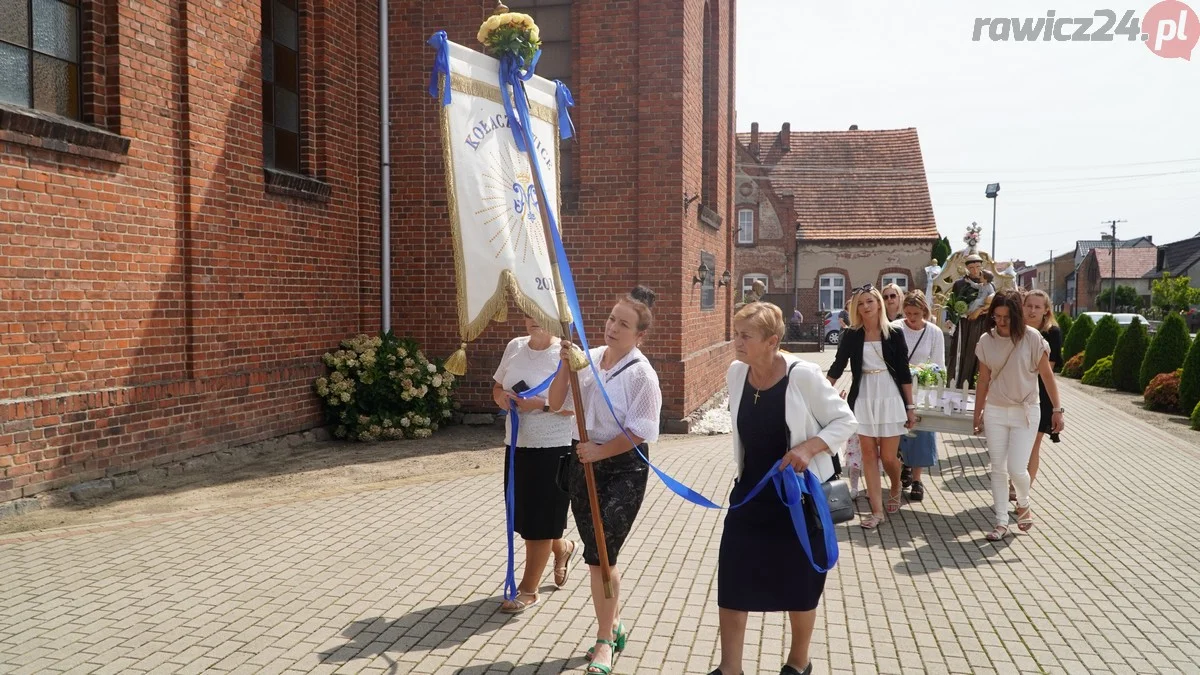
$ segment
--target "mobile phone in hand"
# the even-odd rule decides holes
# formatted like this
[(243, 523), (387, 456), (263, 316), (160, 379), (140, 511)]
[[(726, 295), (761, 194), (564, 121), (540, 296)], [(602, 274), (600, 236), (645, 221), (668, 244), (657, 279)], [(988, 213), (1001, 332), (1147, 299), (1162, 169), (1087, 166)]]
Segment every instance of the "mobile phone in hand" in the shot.
[(525, 381), (521, 380), (512, 386), (512, 391), (518, 394), (529, 389), (529, 387)]

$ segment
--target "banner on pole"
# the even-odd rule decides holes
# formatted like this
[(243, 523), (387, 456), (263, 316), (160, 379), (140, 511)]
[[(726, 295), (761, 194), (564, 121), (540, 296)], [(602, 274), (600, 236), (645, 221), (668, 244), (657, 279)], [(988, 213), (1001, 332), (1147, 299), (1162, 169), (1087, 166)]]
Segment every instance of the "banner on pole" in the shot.
[[(525, 153), (516, 146), (500, 88), (500, 61), (447, 40), (449, 77), (442, 73), (440, 87), (450, 87), (449, 101), (440, 109), (441, 130), (456, 273), (460, 332), (464, 343), (474, 340), (492, 320), (505, 321), (508, 298), (547, 330), (561, 337), (561, 321), (570, 319), (569, 309), (558, 306), (555, 283), (538, 206), (533, 174)], [(555, 83), (536, 76), (525, 82), (534, 146), (546, 180), (543, 190), (558, 213), (559, 188), (558, 169), (559, 114)]]

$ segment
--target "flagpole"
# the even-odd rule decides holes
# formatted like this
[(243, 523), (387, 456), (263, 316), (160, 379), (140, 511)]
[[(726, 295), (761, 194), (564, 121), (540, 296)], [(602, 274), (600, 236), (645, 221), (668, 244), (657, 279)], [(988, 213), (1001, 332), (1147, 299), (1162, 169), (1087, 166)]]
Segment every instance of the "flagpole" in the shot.
[[(547, 210), (547, 198), (536, 171), (532, 171), (533, 164), (536, 160), (532, 145), (532, 129), (526, 144), (526, 154), (531, 168), (531, 176), (537, 192), (539, 213), (543, 228), (543, 232), (555, 285), (563, 337), (569, 339), (571, 335), (571, 322), (566, 318), (570, 311), (562, 282)], [(605, 597), (609, 599), (614, 596), (603, 524), (592, 463), (582, 463), (585, 477), (601, 571)], [(579, 439), (581, 443), (589, 442), (584, 404), (576, 371), (568, 364), (567, 369), (572, 393)]]

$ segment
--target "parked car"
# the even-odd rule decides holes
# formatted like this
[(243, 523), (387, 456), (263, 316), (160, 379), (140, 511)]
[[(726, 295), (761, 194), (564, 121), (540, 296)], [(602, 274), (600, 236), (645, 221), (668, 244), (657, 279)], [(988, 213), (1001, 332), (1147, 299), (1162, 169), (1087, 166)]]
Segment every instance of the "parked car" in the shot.
[(840, 324), (836, 313), (824, 312), (824, 321), (823, 328), (825, 343), (832, 345), (837, 345), (840, 341)]
[(1104, 316), (1108, 316), (1111, 314), (1108, 312), (1100, 312), (1095, 311), (1091, 312), (1083, 312), (1080, 316), (1086, 315), (1092, 319), (1093, 323), (1098, 323)]
[(1135, 317), (1140, 321), (1142, 325), (1146, 326), (1149, 334), (1154, 334), (1157, 329), (1157, 323), (1152, 322), (1142, 315), (1131, 313), (1118, 313), (1113, 315), (1119, 326), (1123, 329), (1128, 328)]

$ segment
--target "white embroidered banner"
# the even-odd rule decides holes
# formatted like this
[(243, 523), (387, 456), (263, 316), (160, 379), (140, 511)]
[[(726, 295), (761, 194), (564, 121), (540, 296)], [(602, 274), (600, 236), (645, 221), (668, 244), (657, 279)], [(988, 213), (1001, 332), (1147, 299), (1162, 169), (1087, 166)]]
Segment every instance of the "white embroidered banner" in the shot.
[[(460, 328), (464, 341), (474, 340), (492, 319), (504, 321), (508, 296), (526, 313), (555, 335), (561, 334), (560, 312), (531, 168), (525, 154), (516, 147), (499, 87), (499, 61), (451, 42), (449, 46), (451, 102), (441, 109), (442, 138), (455, 257)], [(547, 184), (541, 186), (558, 214), (558, 117), (554, 83), (536, 76), (526, 82), (534, 146)]]

